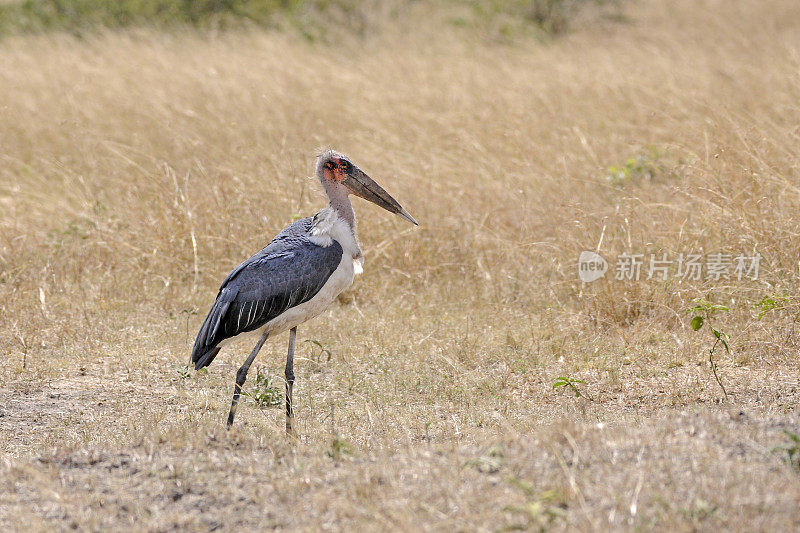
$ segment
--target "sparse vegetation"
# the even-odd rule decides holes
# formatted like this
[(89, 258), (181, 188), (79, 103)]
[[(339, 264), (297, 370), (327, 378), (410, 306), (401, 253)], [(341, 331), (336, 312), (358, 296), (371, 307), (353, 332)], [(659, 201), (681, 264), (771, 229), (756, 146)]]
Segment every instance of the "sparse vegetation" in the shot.
[[(188, 27), (210, 30), (239, 29), (250, 26), (297, 31), (310, 40), (330, 40), (332, 36), (353, 33), (361, 37), (382, 29), (385, 25), (402, 23), (404, 16), (415, 9), (413, 0), (391, 0), (384, 2), (361, 2), (353, 0), (94, 0), (6, 0), (0, 3), (0, 37), (4, 34), (65, 30), (79, 35), (100, 29), (136, 26), (156, 26), (161, 28)], [(491, 28), (491, 36), (510, 37), (532, 28), (551, 34), (564, 33), (571, 21), (585, 7), (598, 7), (613, 3), (607, 0), (459, 0), (439, 4), (433, 12), (443, 12), (445, 19), (455, 17), (459, 26)]]
[(782, 452), (787, 463), (794, 468), (800, 471), (800, 435), (790, 431), (784, 430), (784, 434), (788, 441), (788, 442), (775, 446), (772, 450), (774, 452)]
[(553, 389), (556, 390), (560, 388), (568, 389), (574, 393), (575, 397), (584, 397), (590, 400), (593, 399), (585, 392), (582, 393), (578, 385), (586, 385), (586, 381), (568, 376), (562, 376), (557, 378), (553, 384)]
[(731, 353), (729, 348), (730, 335), (715, 325), (715, 321), (719, 312), (728, 312), (729, 308), (723, 305), (714, 304), (703, 298), (696, 298), (692, 301), (696, 304), (687, 310), (692, 316), (690, 324), (693, 331), (700, 331), (705, 324), (712, 337), (712, 346), (708, 349), (709, 357), (709, 366), (716, 381), (723, 393), (726, 401), (728, 398), (728, 394), (719, 374), (719, 369), (716, 360), (714, 359), (718, 346), (722, 345), (727, 355)]
[[(798, 233), (800, 5), (794, 0), (712, 3), (646, 0), (620, 3), (624, 21), (606, 19), (587, 2), (559, 38), (544, 37), (530, 17), (530, 1), (478, 8), (469, 3), (365, 3), (353, 17), (331, 4), (325, 27), (310, 12), (266, 30), (257, 22), (193, 24), (147, 23), (105, 29), (8, 31), (0, 41), (0, 414), (0, 530), (375, 530), (799, 530), (800, 474), (779, 461), (793, 458), (800, 395)], [(314, 155), (329, 145), (351, 155), (421, 222), (417, 229), (355, 198), (366, 271), (328, 313), (298, 330), (295, 397), (297, 439), (286, 439), (282, 409), (241, 402), (233, 431), (224, 430), (234, 376), (253, 344), (246, 340), (227, 345), (204, 374), (186, 367), (194, 335), (224, 276), (294, 217), (311, 214), (325, 203), (311, 174)], [(678, 257), (715, 254), (762, 256), (758, 279), (729, 272), (716, 279), (678, 275)], [(265, 390), (267, 404), (282, 396), (286, 341), (270, 339), (256, 362), (270, 383), (249, 379), (244, 390)], [(576, 261), (582, 250), (594, 250), (610, 263), (606, 276), (587, 284), (577, 278)], [(615, 258), (624, 253), (643, 255), (640, 278), (614, 279)], [(673, 261), (667, 277), (646, 275), (650, 254)], [(698, 295), (728, 311), (685, 313)], [(629, 170), (618, 187), (607, 179), (611, 165)], [(711, 360), (730, 397), (726, 401), (707, 364)], [(691, 329), (693, 316), (704, 318), (699, 332)], [(595, 401), (575, 399), (573, 387)]]
[(249, 395), (255, 401), (258, 406), (262, 408), (282, 405), (284, 400), (284, 395), (283, 386), (275, 386), (271, 378), (266, 369), (258, 366), (254, 380), (254, 384), (252, 391)]
[(772, 295), (765, 295), (754, 307), (758, 312), (757, 319), (760, 321), (769, 313), (773, 311), (779, 311), (785, 309), (790, 299), (786, 296)]
[(185, 380), (190, 379), (192, 375), (191, 370), (189, 365), (177, 365), (173, 363), (173, 368), (177, 375), (180, 380)]
[(650, 146), (648, 151), (627, 159), (623, 165), (609, 167), (606, 179), (614, 186), (621, 187), (632, 181), (638, 182), (643, 181), (648, 182), (656, 179), (660, 177), (672, 176), (678, 178), (675, 170), (685, 163), (679, 160), (671, 165), (668, 165), (661, 151), (655, 147)]
[(520, 505), (507, 506), (505, 510), (523, 517), (524, 521), (520, 523), (514, 523), (507, 529), (514, 529), (548, 531), (558, 519), (563, 519), (567, 515), (564, 510), (567, 506), (560, 494), (554, 490), (547, 490), (537, 494), (533, 485), (519, 478), (510, 478), (510, 484), (521, 490), (526, 497), (527, 501)]

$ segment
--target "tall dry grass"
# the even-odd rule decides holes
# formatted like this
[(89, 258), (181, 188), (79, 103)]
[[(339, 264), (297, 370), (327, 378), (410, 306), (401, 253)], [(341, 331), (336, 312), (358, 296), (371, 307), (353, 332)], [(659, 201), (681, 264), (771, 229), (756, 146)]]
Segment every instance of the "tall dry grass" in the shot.
[[(219, 455), (225, 468), (195, 471), (190, 458), (177, 452), (148, 466), (158, 472), (175, 463), (188, 470), (177, 478), (216, 487), (227, 471), (250, 460), (271, 471), (273, 488), (290, 500), (310, 491), (312, 502), (325, 502), (326, 453), (344, 470), (329, 507), (273, 524), (302, 527), (367, 525), (378, 516), (388, 527), (411, 528), (419, 520), (462, 528), (549, 524), (594, 528), (655, 524), (675, 527), (797, 524), (790, 502), (800, 488), (765, 452), (778, 427), (766, 422), (748, 431), (761, 453), (729, 479), (730, 463), (715, 461), (742, 429), (717, 412), (698, 424), (716, 428), (699, 458), (700, 489), (682, 469), (673, 478), (680, 490), (660, 494), (671, 460), (668, 452), (645, 455), (646, 462), (581, 476), (604, 445), (629, 458), (637, 455), (623, 444), (633, 438), (654, 450), (687, 427), (677, 411), (720, 402), (723, 395), (704, 365), (709, 338), (688, 328), (686, 309), (699, 296), (731, 307), (718, 322), (732, 335), (732, 353), (717, 356), (733, 409), (752, 409), (756, 417), (795, 412), (797, 394), (798, 164), (800, 9), (795, 2), (643, 2), (627, 7), (625, 22), (595, 19), (557, 41), (496, 44), (467, 37), (454, 26), (412, 28), (319, 47), (291, 36), (249, 31), (205, 36), (137, 30), (77, 38), (61, 35), (10, 38), (0, 43), (0, 322), (7, 398), (23, 398), (0, 439), (14, 483), (50, 483), (27, 459), (52, 449), (126, 449), (133, 444)], [(417, 231), (370, 205), (356, 204), (366, 272), (330, 313), (300, 330), (301, 339), (319, 341), (332, 357), (303, 342), (298, 384), (299, 452), (281, 448), (279, 411), (242, 410), (242, 437), (217, 432), (244, 345), (227, 350), (205, 376), (181, 377), (193, 336), (224, 275), (295, 217), (311, 214), (325, 203), (311, 174), (314, 156), (325, 146), (346, 152), (421, 221)], [(609, 259), (620, 253), (758, 253), (763, 257), (759, 280), (580, 283), (576, 270), (579, 251), (597, 249)], [(123, 515), (160, 528), (167, 524), (209, 526), (209, 517), (186, 510), (146, 516), (139, 507)], [(593, 401), (573, 400), (551, 387), (557, 376), (575, 376)], [(63, 387), (71, 408), (34, 401), (44, 384)], [(285, 347), (278, 338), (260, 361), (277, 370)], [(765, 296), (788, 298), (761, 319), (753, 306)], [(43, 517), (22, 495), (9, 508), (27, 517)], [(78, 524), (117, 524), (96, 506)], [(615, 183), (608, 176), (630, 158), (644, 162)], [(744, 499), (772, 509), (771, 518), (731, 503)], [(673, 452), (690, 461), (693, 441), (678, 441)], [(607, 439), (593, 432), (598, 420), (617, 424)], [(637, 519), (628, 493), (638, 484), (642, 511)], [(402, 506), (420, 495), (434, 506)], [(71, 455), (53, 468), (70, 470), (77, 459)], [(702, 515), (709, 500), (726, 512)], [(25, 416), (39, 412), (44, 421), (38, 426)], [(551, 514), (529, 511), (534, 502)], [(404, 474), (423, 480), (406, 485)]]

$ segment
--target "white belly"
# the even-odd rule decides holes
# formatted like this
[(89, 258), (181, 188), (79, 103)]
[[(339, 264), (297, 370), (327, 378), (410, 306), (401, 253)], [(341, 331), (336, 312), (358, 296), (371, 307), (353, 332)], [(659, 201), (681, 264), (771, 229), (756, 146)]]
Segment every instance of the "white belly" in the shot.
[(344, 253), (338, 266), (318, 293), (309, 300), (288, 310), (267, 323), (264, 327), (260, 329), (260, 333), (267, 331), (273, 336), (299, 325), (317, 316), (326, 310), (332, 304), (339, 294), (345, 290), (352, 284), (355, 274), (353, 258)]

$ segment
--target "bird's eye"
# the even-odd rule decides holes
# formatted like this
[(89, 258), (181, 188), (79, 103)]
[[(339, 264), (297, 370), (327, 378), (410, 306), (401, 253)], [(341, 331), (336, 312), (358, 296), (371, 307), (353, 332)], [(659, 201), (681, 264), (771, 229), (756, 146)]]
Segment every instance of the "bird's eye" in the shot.
[(349, 171), (351, 167), (351, 163), (349, 161), (343, 160), (340, 163), (341, 168), (345, 171)]
[(333, 162), (329, 161), (325, 163), (325, 168), (332, 171), (334, 169), (334, 165)]

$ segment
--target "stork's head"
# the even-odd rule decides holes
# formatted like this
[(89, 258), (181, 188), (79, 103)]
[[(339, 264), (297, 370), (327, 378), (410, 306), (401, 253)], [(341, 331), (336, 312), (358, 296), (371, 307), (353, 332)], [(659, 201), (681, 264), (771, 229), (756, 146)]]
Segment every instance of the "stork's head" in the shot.
[(329, 186), (342, 185), (348, 193), (352, 193), (396, 214), (414, 224), (418, 225), (412, 216), (378, 184), (354, 164), (350, 160), (347, 156), (329, 149), (320, 155), (317, 160), (316, 171), (318, 177), (328, 191)]

